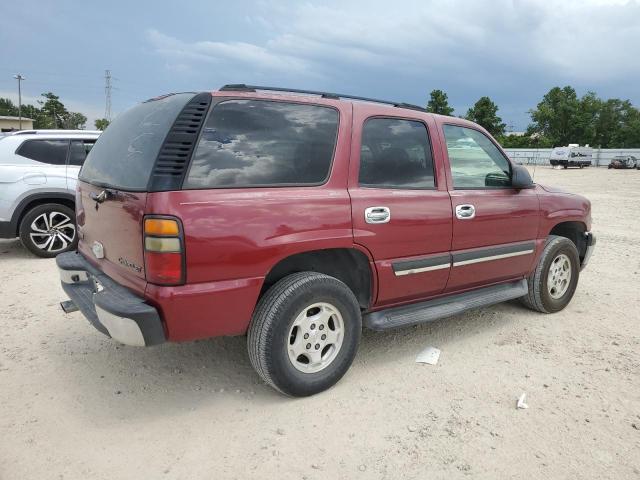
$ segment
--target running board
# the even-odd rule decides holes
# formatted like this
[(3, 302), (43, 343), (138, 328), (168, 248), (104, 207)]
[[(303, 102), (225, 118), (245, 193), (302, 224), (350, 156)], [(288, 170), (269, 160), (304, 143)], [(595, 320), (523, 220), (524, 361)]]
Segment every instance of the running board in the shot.
[(409, 305), (386, 309), (369, 313), (363, 316), (363, 323), (368, 328), (379, 331), (425, 323), (455, 315), (474, 308), (483, 307), (522, 297), (528, 293), (527, 279), (514, 282), (487, 287), (446, 297)]

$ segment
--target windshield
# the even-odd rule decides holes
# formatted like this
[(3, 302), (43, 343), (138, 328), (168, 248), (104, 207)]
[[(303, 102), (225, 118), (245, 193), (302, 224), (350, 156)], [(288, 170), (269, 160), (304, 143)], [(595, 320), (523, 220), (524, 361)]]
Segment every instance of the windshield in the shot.
[(80, 180), (99, 186), (134, 191), (145, 191), (156, 159), (167, 134), (181, 110), (195, 93), (182, 93), (172, 94), (138, 104), (119, 115), (100, 136), (88, 155), (80, 174)]

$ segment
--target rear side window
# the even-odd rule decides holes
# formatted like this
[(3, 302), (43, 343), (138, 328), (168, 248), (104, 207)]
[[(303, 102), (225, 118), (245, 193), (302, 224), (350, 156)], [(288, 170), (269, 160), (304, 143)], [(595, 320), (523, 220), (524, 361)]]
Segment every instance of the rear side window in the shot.
[(92, 148), (95, 142), (94, 140), (72, 140), (71, 143), (69, 153), (69, 165), (78, 166), (82, 166), (89, 152)]
[(65, 165), (67, 156), (69, 141), (62, 139), (53, 139), (43, 140), (28, 140), (21, 144), (19, 148), (16, 150), (16, 154), (39, 162), (54, 165)]
[(359, 185), (367, 187), (416, 189), (429, 188), (434, 188), (435, 184), (432, 154), (426, 127), (422, 122), (388, 118), (373, 118), (366, 121), (362, 135), (359, 180)]
[(125, 190), (140, 191), (146, 190), (156, 159), (166, 136), (183, 107), (194, 97), (194, 93), (183, 93), (170, 95), (141, 103), (118, 115), (105, 131), (101, 134), (87, 157), (79, 176), (81, 180), (97, 185)]
[(183, 186), (187, 189), (223, 188), (290, 185), (314, 185), (323, 183), (328, 177), (336, 141), (339, 115), (335, 109), (321, 106), (258, 100), (229, 100), (217, 104), (213, 109), (205, 125)]

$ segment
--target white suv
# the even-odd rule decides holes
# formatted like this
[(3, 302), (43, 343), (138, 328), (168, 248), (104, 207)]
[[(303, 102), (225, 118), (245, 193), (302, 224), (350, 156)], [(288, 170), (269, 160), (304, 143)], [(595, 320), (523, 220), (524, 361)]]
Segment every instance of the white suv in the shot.
[(25, 247), (40, 257), (53, 257), (64, 251), (75, 249), (77, 242), (74, 211), (76, 182), (79, 171), (87, 155), (101, 132), (80, 130), (27, 130), (13, 133), (0, 137), (0, 238), (15, 238), (19, 236)]

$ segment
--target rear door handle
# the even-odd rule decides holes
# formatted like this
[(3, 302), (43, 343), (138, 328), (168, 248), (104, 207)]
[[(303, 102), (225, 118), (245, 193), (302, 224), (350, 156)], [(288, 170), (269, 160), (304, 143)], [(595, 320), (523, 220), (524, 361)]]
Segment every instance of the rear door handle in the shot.
[(468, 204), (461, 205), (457, 205), (455, 209), (457, 219), (466, 220), (471, 219), (475, 217), (475, 209), (474, 205)]
[(388, 223), (391, 217), (390, 208), (382, 206), (377, 207), (369, 207), (365, 209), (365, 215), (364, 213), (366, 223), (371, 224), (377, 224)]

